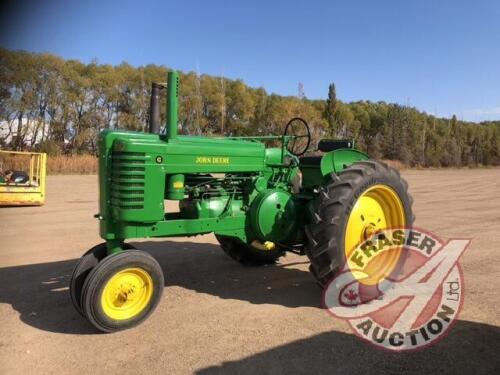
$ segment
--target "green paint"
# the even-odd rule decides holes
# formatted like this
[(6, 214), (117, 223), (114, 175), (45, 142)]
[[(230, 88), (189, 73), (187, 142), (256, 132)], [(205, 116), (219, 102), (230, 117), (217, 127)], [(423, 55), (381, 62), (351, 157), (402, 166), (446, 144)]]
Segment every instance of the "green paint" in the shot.
[(252, 203), (250, 214), (250, 220), (253, 231), (261, 241), (265, 241), (282, 242), (287, 240), (291, 235), (297, 220), (297, 206), (293, 198), (292, 194), (286, 191), (274, 189), (270, 189), (260, 193)]
[(165, 199), (169, 200), (182, 200), (184, 197), (185, 191), (184, 178), (184, 174), (174, 174), (172, 175), (167, 175), (167, 187)]
[(321, 172), (322, 176), (328, 176), (331, 172), (337, 173), (341, 171), (353, 163), (357, 161), (365, 160), (369, 159), (368, 155), (354, 149), (338, 149), (324, 154), (321, 160), (320, 167)]
[[(332, 172), (337, 173), (352, 162), (365, 159), (366, 155), (354, 150), (338, 150), (325, 154), (319, 164), (313, 167), (300, 166), (300, 160), (287, 152), (284, 146), (266, 149), (261, 137), (232, 138), (183, 136), (177, 134), (178, 86), (178, 74), (174, 71), (168, 74), (168, 84), (166, 136), (146, 133), (104, 130), (99, 137), (99, 204), (100, 236), (107, 241), (108, 253), (120, 252), (124, 240), (134, 238), (188, 236), (213, 232), (239, 238), (248, 243), (254, 240), (277, 242), (292, 246), (302, 237), (307, 204), (315, 198), (314, 188), (322, 184), (325, 176)], [(164, 199), (179, 201), (179, 212), (165, 212)], [(297, 178), (300, 169), (303, 175), (302, 191), (297, 195), (293, 190), (293, 183)], [(272, 137), (286, 145), (289, 137)]]
[(168, 138), (173, 139), (177, 138), (178, 130), (177, 132), (178, 124), (178, 104), (179, 82), (179, 75), (177, 71), (171, 71), (168, 73), (167, 84), (167, 123), (166, 125)]

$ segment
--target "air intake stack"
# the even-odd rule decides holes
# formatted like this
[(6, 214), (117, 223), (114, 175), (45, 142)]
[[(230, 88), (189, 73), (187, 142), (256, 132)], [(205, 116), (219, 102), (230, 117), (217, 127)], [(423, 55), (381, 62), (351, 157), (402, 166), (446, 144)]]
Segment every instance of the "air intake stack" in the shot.
[(167, 139), (172, 139), (177, 138), (178, 128), (178, 104), (179, 82), (179, 75), (177, 71), (171, 71), (168, 73), (167, 86), (167, 125)]

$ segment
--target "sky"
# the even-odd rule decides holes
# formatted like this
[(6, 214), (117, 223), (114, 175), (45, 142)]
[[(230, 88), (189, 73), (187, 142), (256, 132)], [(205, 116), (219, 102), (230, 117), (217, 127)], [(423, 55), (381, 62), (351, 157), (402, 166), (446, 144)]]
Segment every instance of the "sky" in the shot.
[(326, 98), (330, 81), (335, 83), (338, 97), (344, 101), (368, 100), (392, 102), (413, 106), (432, 114), (448, 117), (455, 113), (459, 119), (474, 121), (500, 119), (500, 1), (427, 0), (329, 1), (304, 0), (298, 1), (243, 1), (231, 0), (190, 1), (186, 0), (170, 1), (119, 1), (27, 0), (14, 2), (3, 0), (0, 15), (0, 46), (13, 50), (20, 49), (33, 52), (50, 52), (63, 57), (89, 62), (96, 58), (100, 63), (118, 64), (124, 61), (136, 66), (153, 63), (177, 69), (241, 79), (252, 87), (264, 87), (270, 94), (297, 95), (299, 82), (303, 84), (305, 95), (313, 100)]

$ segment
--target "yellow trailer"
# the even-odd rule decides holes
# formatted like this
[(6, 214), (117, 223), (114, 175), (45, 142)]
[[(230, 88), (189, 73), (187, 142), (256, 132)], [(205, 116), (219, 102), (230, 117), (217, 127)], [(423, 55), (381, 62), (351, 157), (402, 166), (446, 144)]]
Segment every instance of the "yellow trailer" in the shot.
[[(45, 201), (46, 177), (46, 153), (8, 151), (0, 150), (0, 206), (14, 206), (37, 205), (43, 205)], [(10, 181), (6, 176), (6, 172), (10, 170), (23, 172), (29, 177), (24, 181)]]

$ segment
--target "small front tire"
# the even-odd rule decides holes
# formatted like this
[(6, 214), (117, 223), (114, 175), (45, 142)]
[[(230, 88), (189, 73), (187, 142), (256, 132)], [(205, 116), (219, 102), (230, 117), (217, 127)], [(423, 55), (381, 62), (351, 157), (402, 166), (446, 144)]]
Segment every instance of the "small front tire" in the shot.
[[(71, 277), (69, 288), (72, 304), (80, 315), (84, 316), (80, 303), (82, 288), (86, 278), (90, 272), (100, 261), (106, 257), (107, 253), (107, 248), (106, 243), (102, 243), (93, 247), (83, 254), (76, 264)], [(132, 245), (125, 243), (123, 245), (123, 249), (126, 250), (135, 249)]]
[(162, 270), (157, 261), (150, 255), (142, 251), (134, 250), (129, 250), (108, 256), (96, 265), (85, 280), (82, 290), (81, 301), (82, 310), (91, 324), (99, 330), (105, 332), (113, 332), (134, 327), (144, 321), (156, 308), (162, 296), (164, 285), (164, 278)]

